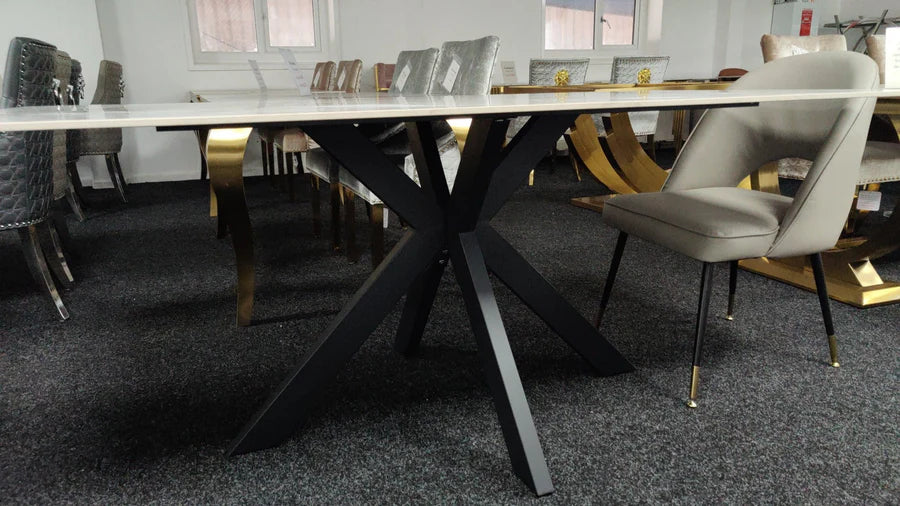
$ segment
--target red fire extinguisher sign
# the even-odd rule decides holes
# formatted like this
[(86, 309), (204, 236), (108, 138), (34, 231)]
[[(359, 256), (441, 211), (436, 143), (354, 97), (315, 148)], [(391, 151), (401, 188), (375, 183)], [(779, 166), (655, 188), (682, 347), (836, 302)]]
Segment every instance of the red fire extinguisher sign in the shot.
[(803, 9), (801, 12), (801, 21), (799, 35), (802, 36), (809, 36), (811, 32), (811, 28), (813, 15), (813, 9)]

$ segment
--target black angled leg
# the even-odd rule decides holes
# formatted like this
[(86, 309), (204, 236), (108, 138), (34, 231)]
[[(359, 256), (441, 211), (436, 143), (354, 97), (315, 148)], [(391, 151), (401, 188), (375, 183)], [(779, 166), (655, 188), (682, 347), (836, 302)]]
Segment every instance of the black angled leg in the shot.
[(447, 260), (446, 256), (442, 254), (442, 257), (436, 261), (425, 271), (419, 275), (407, 295), (400, 321), (395, 338), (395, 350), (404, 355), (411, 355), (418, 347), (443, 275)]
[(530, 411), (493, 292), (482, 254), (474, 232), (461, 233), (450, 245), (450, 253), (457, 280), (461, 287), (489, 387), (492, 391), (497, 412), (515, 473), (539, 496), (552, 493), (554, 489)]
[(615, 279), (628, 237), (627, 233), (620, 231), (615, 248), (609, 271), (606, 279), (599, 309), (595, 321), (595, 327), (599, 329), (610, 298)]
[(831, 365), (834, 367), (839, 367), (836, 338), (827, 288), (821, 254), (817, 253), (809, 256), (810, 263), (812, 267), (823, 318), (828, 337)]
[(435, 237), (410, 231), (404, 236), (384, 262), (373, 272), (351, 300), (322, 334), (318, 342), (275, 392), (231, 445), (228, 454), (233, 455), (274, 446), (288, 437), (308, 416), (312, 402), (321, 389), (332, 380), (339, 370), (355, 353), (406, 291), (415, 278), (435, 257), (437, 246)]
[(119, 176), (113, 160), (112, 155), (105, 155), (105, 159), (108, 171), (108, 173), (112, 183), (117, 190), (123, 202), (127, 204), (127, 200), (124, 189), (124, 184), (119, 181)]
[(703, 341), (707, 320), (712, 288), (712, 277), (715, 264), (704, 262), (702, 270), (701, 279), (700, 295), (695, 330), (695, 340), (690, 391), (687, 406), (695, 409), (698, 405), (696, 401), (698, 393), (699, 383), (699, 370), (701, 361)]
[(737, 260), (729, 262), (729, 286), (728, 305), (726, 317), (726, 320), (732, 321), (734, 318), (734, 309), (737, 285), (738, 261)]
[(598, 374), (606, 376), (633, 371), (632, 366), (581, 314), (559, 295), (553, 287), (505, 240), (491, 226), (478, 227), (477, 234), (485, 255), (488, 268), (502, 281), (534, 312), (574, 350), (587, 360)]
[(43, 242), (43, 247), (45, 254), (45, 260), (55, 278), (64, 288), (69, 289), (74, 285), (74, 278), (70, 270), (62, 248), (61, 240), (52, 221), (46, 220), (43, 222), (35, 225)]

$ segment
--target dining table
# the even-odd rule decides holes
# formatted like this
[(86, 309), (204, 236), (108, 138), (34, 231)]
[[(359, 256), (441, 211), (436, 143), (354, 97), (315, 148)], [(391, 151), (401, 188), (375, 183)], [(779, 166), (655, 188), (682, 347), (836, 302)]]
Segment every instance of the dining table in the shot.
[[(229, 456), (276, 446), (290, 436), (314, 410), (317, 398), (395, 306), (404, 300), (394, 348), (407, 355), (418, 347), (445, 268), (452, 266), (466, 308), (487, 385), (490, 390), (514, 472), (538, 497), (555, 491), (494, 293), (489, 273), (506, 285), (601, 377), (633, 371), (631, 363), (530, 264), (526, 258), (490, 222), (551, 147), (580, 114), (624, 111), (756, 106), (763, 103), (900, 96), (900, 89), (866, 90), (649, 90), (462, 96), (394, 96), (382, 93), (252, 96), (235, 100), (193, 103), (89, 105), (0, 109), (0, 131), (151, 127), (161, 131), (209, 129), (205, 150), (220, 230), (231, 235), (238, 273), (238, 309), (246, 312), (252, 304), (253, 260), (252, 229), (243, 188), (243, 157), (253, 127), (298, 126), (408, 224), (403, 236), (327, 327), (231, 443)], [(368, 122), (387, 124), (405, 123), (420, 181), (417, 185), (356, 126)], [(472, 118), (453, 189), (448, 190), (431, 121), (452, 118)], [(528, 115), (530, 119), (512, 140), (505, 142), (509, 118)]]

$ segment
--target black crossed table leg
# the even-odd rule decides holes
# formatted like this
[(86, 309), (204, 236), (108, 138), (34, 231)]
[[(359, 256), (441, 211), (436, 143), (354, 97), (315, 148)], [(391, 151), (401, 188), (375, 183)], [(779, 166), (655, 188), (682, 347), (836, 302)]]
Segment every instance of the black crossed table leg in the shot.
[(452, 194), (448, 190), (430, 122), (409, 122), (407, 126), (422, 186), (417, 186), (352, 125), (304, 125), (305, 131), (411, 226), (405, 235), (323, 333), (318, 342), (231, 445), (230, 454), (238, 454), (274, 446), (290, 436), (308, 415), (314, 398), (364, 342), (405, 293), (407, 297), (397, 336), (397, 349), (406, 354), (418, 344), (448, 257), (451, 261), (463, 295), (514, 470), (539, 497), (554, 490), (487, 272), (493, 272), (602, 376), (632, 371), (632, 366), (528, 264), (526, 260), (488, 224), (490, 220), (574, 119), (572, 114), (533, 116), (510, 144), (502, 147), (508, 121), (491, 118), (475, 118), (470, 129)]

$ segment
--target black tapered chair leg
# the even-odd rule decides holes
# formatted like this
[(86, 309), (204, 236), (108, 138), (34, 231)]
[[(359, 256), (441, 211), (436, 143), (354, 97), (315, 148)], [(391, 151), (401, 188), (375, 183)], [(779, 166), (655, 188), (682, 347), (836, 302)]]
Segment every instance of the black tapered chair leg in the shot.
[(599, 329), (609, 300), (619, 266), (624, 250), (628, 236), (628, 234), (620, 231), (615, 248), (613, 257), (604, 287), (600, 305), (595, 321), (595, 327)]
[(56, 307), (61, 319), (65, 320), (69, 318), (69, 314), (61, 299), (53, 281), (40, 244), (39, 236), (36, 226), (32, 226), (20, 228), (18, 230), (26, 260), (35, 279), (40, 285), (44, 287)]
[(692, 368), (689, 398), (686, 405), (691, 408), (696, 408), (699, 384), (699, 373), (702, 354), (702, 349), (712, 288), (712, 279), (715, 264), (704, 261), (701, 276), (701, 280), (700, 295), (696, 322), (695, 327), (695, 341)]
[(833, 322), (831, 308), (827, 288), (821, 254), (817, 253), (809, 256), (810, 263), (812, 267), (818, 296), (828, 339), (831, 364), (834, 367), (840, 367), (837, 349), (837, 342)]
[(734, 319), (734, 309), (737, 285), (738, 261), (737, 260), (729, 262), (729, 285), (728, 306), (725, 319), (731, 321)]
[(331, 182), (330, 187), (331, 224), (332, 230), (332, 247), (334, 251), (339, 251), (341, 247), (341, 208), (343, 200), (343, 193), (341, 184), (337, 182)]
[(361, 254), (356, 242), (356, 226), (355, 203), (355, 195), (347, 188), (343, 188), (344, 196), (345, 241), (347, 258), (351, 263), (355, 263), (361, 258)]

